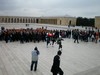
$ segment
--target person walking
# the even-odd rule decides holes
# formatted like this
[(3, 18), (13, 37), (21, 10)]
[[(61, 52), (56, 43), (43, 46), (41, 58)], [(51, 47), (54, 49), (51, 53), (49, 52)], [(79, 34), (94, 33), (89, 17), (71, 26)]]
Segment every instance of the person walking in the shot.
[(34, 70), (35, 72), (37, 69), (38, 59), (38, 55), (41, 53), (39, 52), (37, 47), (36, 46), (32, 52), (32, 58), (30, 70), (32, 71), (33, 70), (33, 66), (35, 63)]
[(64, 73), (60, 67), (60, 57), (62, 53), (60, 50), (56, 53), (58, 54), (54, 57), (53, 62), (53, 64), (51, 68), (51, 73), (52, 71), (53, 75), (58, 75), (56, 74), (63, 75)]
[(59, 47), (58, 46), (58, 50), (62, 50), (62, 42), (63, 38), (62, 40), (61, 36), (57, 39), (57, 43)]
[(77, 40), (77, 43), (79, 43), (78, 38), (79, 40), (79, 30), (77, 28), (74, 33), (74, 42), (75, 44)]

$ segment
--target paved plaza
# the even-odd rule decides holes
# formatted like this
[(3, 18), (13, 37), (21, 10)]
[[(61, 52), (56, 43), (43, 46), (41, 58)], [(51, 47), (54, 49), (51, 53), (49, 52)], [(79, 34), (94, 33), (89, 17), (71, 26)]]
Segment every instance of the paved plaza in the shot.
[[(46, 44), (46, 42), (35, 43), (33, 42), (21, 44), (18, 40), (18, 42), (13, 42), (5, 43), (5, 41), (0, 41), (0, 75), (52, 75), (52, 73), (50, 71), (53, 61), (53, 57), (57, 54), (58, 49), (58, 45), (56, 43), (53, 48), (50, 44), (47, 49)], [(63, 42), (62, 40), (63, 49), (62, 50), (61, 61), (60, 65), (64, 72), (64, 75), (100, 75), (100, 42), (96, 43), (98, 44), (91, 42), (84, 42), (78, 41), (81, 43), (73, 43), (74, 40), (73, 39), (69, 39), (65, 38)], [(36, 72), (32, 71), (30, 71), (31, 59), (31, 51), (35, 48), (33, 47), (37, 46), (40, 52), (38, 65), (37, 70)]]

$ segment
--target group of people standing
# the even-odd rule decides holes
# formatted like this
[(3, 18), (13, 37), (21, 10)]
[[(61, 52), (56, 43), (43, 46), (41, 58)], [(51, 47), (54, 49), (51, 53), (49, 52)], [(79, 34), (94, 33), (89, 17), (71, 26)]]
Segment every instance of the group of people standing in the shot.
[[(57, 55), (55, 55), (53, 60), (53, 64), (51, 68), (51, 71), (53, 75), (58, 75), (56, 74), (62, 75), (64, 74), (63, 70), (60, 67), (60, 57), (62, 53), (62, 39), (63, 41), (62, 37), (65, 38), (71, 38), (71, 35), (74, 40), (74, 43), (76, 43), (76, 40), (78, 44), (80, 39), (82, 41), (88, 42), (88, 39), (91, 39), (93, 43), (94, 40), (97, 44), (97, 42), (100, 36), (100, 32), (98, 31), (92, 31), (94, 30), (90, 31), (90, 30), (88, 31), (76, 29), (70, 30), (59, 30), (61, 31), (55, 30), (49, 30), (41, 28), (36, 28), (38, 29), (7, 29), (0, 32), (0, 40), (5, 40), (7, 44), (10, 40), (10, 42), (19, 41), (20, 41), (20, 43), (28, 42), (32, 42), (32, 40), (35, 44), (35, 42), (46, 41), (46, 47), (47, 45), (47, 48), (50, 43), (53, 47), (55, 42), (58, 44), (58, 48)], [(34, 65), (34, 71), (38, 70), (37, 69), (38, 59), (38, 55), (39, 57), (40, 52), (37, 47), (35, 47), (32, 52), (32, 59), (30, 69), (32, 72), (33, 68)]]
[[(46, 44), (48, 48), (48, 44), (51, 44), (53, 46), (55, 42), (59, 45), (57, 53), (57, 55), (55, 55), (53, 59), (53, 63), (51, 67), (51, 70), (49, 71), (51, 71), (53, 75), (58, 75), (56, 74), (62, 75), (65, 73), (63, 71), (60, 67), (60, 57), (62, 53), (62, 42), (60, 41), (64, 40), (61, 38), (64, 36), (65, 36), (66, 36), (64, 32), (62, 32), (63, 34), (62, 33), (60, 36), (57, 37), (56, 37), (54, 32), (50, 32), (52, 33), (48, 32), (47, 34), (46, 32), (46, 40), (47, 44)], [(72, 30), (71, 34), (72, 32), (72, 37), (74, 40), (74, 44), (77, 40), (77, 43), (79, 43), (79, 38), (81, 41), (85, 41), (88, 42), (88, 38), (91, 38), (93, 40), (91, 41), (96, 40), (96, 43), (100, 35), (99, 36), (99, 32), (92, 31), (88, 32), (90, 31), (79, 31), (79, 29), (74, 29), (76, 30)], [(33, 64), (35, 63), (34, 71), (38, 70), (37, 69), (37, 66), (38, 61), (37, 57), (35, 61), (34, 57), (36, 54), (38, 58), (39, 53), (40, 54), (36, 46), (34, 49), (36, 51), (32, 51), (32, 61), (30, 70), (32, 71), (33, 69)], [(70, 38), (71, 36), (69, 33), (67, 38)], [(52, 43), (49, 42), (52, 41)], [(62, 36), (61, 35), (64, 35)]]
[(83, 30), (75, 29), (73, 30), (72, 31), (72, 37), (74, 40), (74, 44), (77, 40), (77, 43), (79, 43), (79, 40), (86, 42), (90, 42), (89, 41), (97, 43), (100, 37), (100, 33), (98, 29), (98, 31), (90, 30)]
[(28, 29), (30, 28), (24, 29), (20, 28), (22, 29), (9, 29), (1, 30), (0, 33), (0, 40), (5, 40), (6, 43), (10, 42), (19, 41), (21, 42), (19, 43), (31, 42), (35, 42), (33, 43), (43, 41), (48, 41), (47, 43), (47, 47), (50, 41), (54, 42), (51, 44), (54, 44), (55, 40), (60, 36), (63, 38), (67, 38), (71, 39), (70, 38), (74, 39), (74, 44), (77, 40), (77, 43), (79, 43), (78, 39), (79, 40), (86, 42), (92, 41), (93, 42), (97, 43), (99, 38), (100, 38), (100, 30), (95, 30), (97, 31), (93, 30), (90, 30), (86, 29), (88, 30), (74, 29), (59, 30), (48, 30), (43, 28), (31, 29), (33, 28)]

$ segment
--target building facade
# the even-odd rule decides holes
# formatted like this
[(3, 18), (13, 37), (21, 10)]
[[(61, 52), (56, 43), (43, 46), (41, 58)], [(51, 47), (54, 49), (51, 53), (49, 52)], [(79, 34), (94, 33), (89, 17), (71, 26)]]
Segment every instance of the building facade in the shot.
[(76, 25), (76, 18), (74, 17), (41, 17), (40, 19), (40, 23), (52, 24), (59, 25)]
[(34, 23), (36, 20), (35, 16), (34, 18), (32, 17), (27, 17), (15, 16), (0, 16), (0, 23)]
[(76, 18), (74, 17), (31, 17), (17, 16), (0, 16), (0, 23), (35, 23), (48, 24), (61, 25), (76, 25)]
[(95, 16), (95, 27), (99, 28), (100, 30), (100, 16)]

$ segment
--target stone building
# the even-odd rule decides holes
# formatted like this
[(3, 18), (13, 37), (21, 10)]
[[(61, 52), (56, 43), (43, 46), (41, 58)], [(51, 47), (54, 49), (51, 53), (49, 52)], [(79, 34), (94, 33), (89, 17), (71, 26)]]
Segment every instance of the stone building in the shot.
[(95, 16), (95, 27), (99, 28), (100, 30), (100, 16)]
[(36, 22), (36, 18), (34, 17), (29, 17), (17, 16), (0, 16), (0, 23), (35, 23)]
[(48, 24), (61, 25), (76, 25), (76, 18), (74, 17), (31, 17), (17, 16), (0, 16), (0, 23), (35, 23)]
[(76, 25), (76, 18), (74, 17), (41, 17), (40, 19), (40, 23), (52, 24), (59, 25)]

